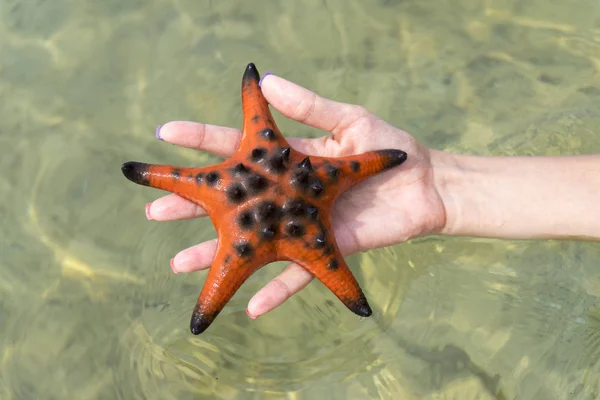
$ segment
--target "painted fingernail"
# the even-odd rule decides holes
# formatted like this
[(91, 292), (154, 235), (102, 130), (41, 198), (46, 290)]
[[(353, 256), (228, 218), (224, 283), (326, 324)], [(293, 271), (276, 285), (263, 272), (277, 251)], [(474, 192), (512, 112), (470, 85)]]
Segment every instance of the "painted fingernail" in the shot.
[(147, 203), (145, 207), (145, 211), (146, 217), (148, 220), (152, 220), (154, 219), (151, 215), (150, 210), (152, 203)]
[(259, 88), (262, 84), (262, 83), (265, 78), (266, 77), (270, 75), (275, 75), (272, 72), (268, 71), (261, 77), (261, 79), (259, 81)]
[(258, 316), (252, 315), (247, 307), (246, 311), (247, 315), (252, 319), (254, 319), (258, 318)]
[(163, 140), (161, 136), (160, 135), (160, 131), (162, 127), (162, 125), (158, 125), (156, 128), (155, 135), (157, 139), (162, 140)]
[(172, 270), (175, 274), (178, 274), (178, 272), (175, 268), (174, 263), (174, 258), (170, 259), (170, 266)]

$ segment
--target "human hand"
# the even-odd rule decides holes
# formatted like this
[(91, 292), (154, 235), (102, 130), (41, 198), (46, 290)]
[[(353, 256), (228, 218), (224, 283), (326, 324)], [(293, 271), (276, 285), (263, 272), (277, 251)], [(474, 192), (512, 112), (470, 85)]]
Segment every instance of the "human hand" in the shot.
[[(344, 256), (360, 251), (397, 244), (413, 237), (441, 232), (445, 225), (446, 217), (444, 206), (435, 184), (431, 158), (433, 152), (416, 141), (411, 135), (388, 124), (361, 107), (332, 101), (321, 97), (293, 83), (272, 75), (266, 75), (262, 82), (262, 91), (270, 105), (287, 117), (313, 127), (326, 131), (331, 134), (316, 139), (288, 138), (288, 142), (296, 150), (313, 156), (340, 157), (375, 150), (397, 148), (408, 153), (407, 161), (400, 166), (370, 178), (342, 194), (335, 203), (333, 213), (333, 227), (338, 246)], [(177, 145), (211, 152), (222, 157), (230, 157), (237, 148), (241, 135), (240, 130), (190, 122), (174, 121), (161, 126), (159, 134), (162, 140)], [(306, 286), (313, 276), (297, 264), (290, 264), (280, 275), (272, 280), (250, 300), (247, 310), (249, 317), (255, 318), (275, 308)], [(161, 221), (178, 220), (207, 216), (206, 212), (200, 207), (174, 194), (169, 194), (146, 206), (146, 218)], [(171, 267), (175, 273), (196, 271), (210, 267), (217, 247), (217, 238), (183, 250), (171, 260)]]

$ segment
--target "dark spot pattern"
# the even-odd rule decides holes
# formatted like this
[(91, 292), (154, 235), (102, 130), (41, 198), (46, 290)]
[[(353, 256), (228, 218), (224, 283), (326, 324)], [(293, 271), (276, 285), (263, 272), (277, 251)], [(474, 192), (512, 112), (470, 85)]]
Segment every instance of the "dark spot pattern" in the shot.
[(303, 215), (305, 211), (305, 207), (304, 203), (302, 199), (296, 198), (298, 199), (292, 199), (285, 202), (283, 206), (283, 211), (287, 214), (294, 216), (299, 216)]
[(316, 236), (315, 241), (315, 248), (321, 248), (325, 247), (326, 243), (326, 238), (324, 234), (319, 234), (321, 235)]
[(274, 154), (268, 161), (268, 168), (270, 172), (275, 173), (280, 173), (286, 170), (286, 166), (284, 162), (283, 156), (280, 154)]
[(336, 182), (339, 177), (339, 168), (336, 167), (328, 163), (325, 166), (325, 171), (327, 175), (331, 181)]
[(250, 211), (243, 211), (245, 212), (240, 213), (237, 220), (239, 225), (242, 229), (249, 229), (253, 227), (254, 225), (254, 216), (252, 212)]
[(310, 190), (313, 196), (318, 197), (323, 192), (324, 188), (324, 187), (323, 183), (319, 180), (315, 180), (311, 183)]
[(272, 129), (268, 128), (266, 128), (259, 132), (259, 135), (264, 138), (270, 141), (272, 141), (276, 140), (277, 137), (275, 133)]
[(258, 193), (265, 189), (268, 185), (267, 180), (263, 176), (256, 174), (251, 174), (245, 181), (245, 185), (247, 189), (251, 193)]
[(270, 201), (264, 201), (257, 206), (256, 211), (256, 219), (261, 222), (268, 222), (273, 220), (277, 218), (278, 211), (278, 207), (274, 202)]
[(327, 265), (327, 268), (331, 270), (336, 270), (339, 266), (339, 264), (337, 260), (335, 259), (333, 259), (329, 261)]
[(213, 186), (218, 182), (220, 178), (220, 174), (217, 172), (211, 172), (207, 174), (205, 179), (208, 186)]
[(260, 115), (256, 114), (252, 117), (252, 122), (256, 124), (260, 121), (261, 118)]
[(280, 152), (282, 159), (286, 162), (290, 161), (289, 160), (290, 154), (290, 147), (285, 147), (280, 149)]
[(306, 213), (308, 217), (314, 220), (316, 220), (318, 216), (319, 211), (317, 207), (311, 205), (307, 205), (306, 208)]
[(360, 170), (360, 163), (357, 161), (351, 161), (350, 163), (350, 167), (352, 171), (356, 173), (357, 172)]
[(245, 241), (242, 241), (235, 244), (234, 247), (238, 256), (247, 258), (252, 256), (253, 250), (252, 246), (249, 242)]
[(226, 192), (228, 198), (231, 202), (236, 204), (241, 202), (242, 201), (246, 198), (246, 192), (242, 185), (238, 183), (234, 183), (227, 187)]
[(257, 147), (259, 148), (255, 148), (251, 151), (250, 160), (254, 162), (259, 162), (263, 160), (267, 153), (267, 149), (262, 147)]
[(260, 228), (259, 233), (260, 238), (264, 240), (270, 240), (274, 239), (276, 232), (277, 227), (274, 225), (267, 225)]
[(246, 174), (249, 172), (248, 168), (242, 163), (238, 163), (234, 168), (233, 170), (235, 175), (238, 176)]
[(312, 165), (309, 157), (305, 157), (298, 165), (298, 167), (310, 171), (312, 170)]
[(198, 185), (202, 184), (202, 183), (204, 179), (204, 175), (203, 173), (199, 173), (195, 176), (196, 182)]
[(293, 220), (287, 223), (285, 227), (285, 231), (288, 236), (295, 237), (299, 237), (305, 234), (305, 228), (299, 221)]
[(310, 172), (306, 169), (299, 169), (294, 171), (292, 175), (292, 184), (293, 184), (300, 187), (304, 187), (308, 184), (310, 175)]

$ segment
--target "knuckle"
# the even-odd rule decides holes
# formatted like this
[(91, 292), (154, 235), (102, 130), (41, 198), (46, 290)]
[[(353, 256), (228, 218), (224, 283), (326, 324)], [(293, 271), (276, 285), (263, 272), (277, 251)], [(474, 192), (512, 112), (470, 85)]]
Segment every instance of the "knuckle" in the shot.
[(284, 295), (283, 300), (284, 301), (288, 299), (292, 296), (292, 292), (290, 288), (281, 278), (277, 277), (272, 280), (271, 283), (272, 286), (275, 291), (283, 294)]
[(347, 130), (355, 126), (364, 124), (369, 126), (372, 114), (363, 106), (351, 104), (348, 107), (345, 113), (345, 118), (341, 121), (340, 121), (336, 127), (337, 130)]
[(198, 124), (197, 129), (196, 127), (195, 143), (193, 143), (194, 146), (198, 148), (202, 148), (205, 144), (206, 134), (206, 128), (204, 124)]
[(370, 113), (364, 106), (360, 105), (352, 105), (350, 106), (351, 110), (351, 113), (357, 117), (358, 118), (364, 118), (369, 117)]
[(310, 118), (314, 111), (317, 100), (317, 95), (313, 93), (307, 100), (303, 100), (298, 106), (295, 113), (295, 119), (302, 123), (306, 122)]

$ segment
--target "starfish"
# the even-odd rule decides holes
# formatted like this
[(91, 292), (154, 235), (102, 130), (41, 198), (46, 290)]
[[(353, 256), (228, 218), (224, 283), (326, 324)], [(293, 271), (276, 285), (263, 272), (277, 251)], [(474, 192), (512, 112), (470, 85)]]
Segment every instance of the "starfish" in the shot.
[(267, 264), (277, 261), (290, 261), (298, 264), (319, 280), (338, 297), (347, 308), (359, 316), (369, 317), (372, 311), (358, 283), (343, 258), (333, 233), (332, 211), (335, 200), (340, 194), (361, 181), (404, 162), (408, 155), (401, 150), (389, 149), (336, 158), (309, 156), (292, 149), (274, 122), (268, 104), (259, 87), (260, 76), (254, 64), (250, 62), (245, 70), (242, 81), (243, 128), (239, 147), (231, 157), (216, 165), (197, 168), (187, 168), (131, 162), (122, 164), (122, 171), (126, 178), (135, 183), (175, 193), (205, 209), (216, 229), (218, 237), (218, 246), (210, 269), (192, 314), (190, 328), (194, 336), (204, 332), (212, 323), (238, 289), (253, 273)]

